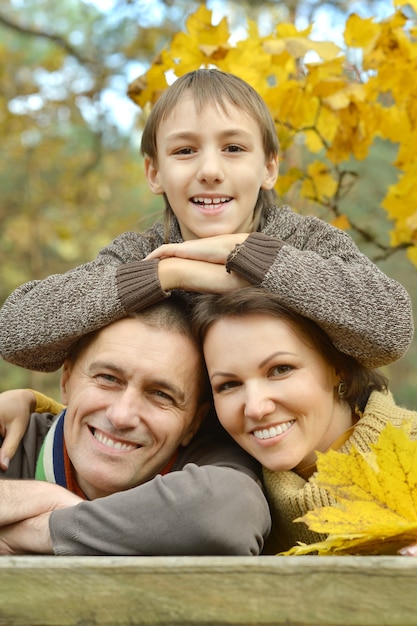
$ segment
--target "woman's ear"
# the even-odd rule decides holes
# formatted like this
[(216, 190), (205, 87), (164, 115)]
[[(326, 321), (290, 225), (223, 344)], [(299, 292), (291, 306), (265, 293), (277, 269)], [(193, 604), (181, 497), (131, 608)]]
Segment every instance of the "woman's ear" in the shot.
[(163, 194), (164, 190), (160, 184), (160, 180), (159, 171), (156, 163), (148, 157), (145, 157), (144, 162), (145, 175), (147, 180), (148, 185), (151, 191), (156, 195)]

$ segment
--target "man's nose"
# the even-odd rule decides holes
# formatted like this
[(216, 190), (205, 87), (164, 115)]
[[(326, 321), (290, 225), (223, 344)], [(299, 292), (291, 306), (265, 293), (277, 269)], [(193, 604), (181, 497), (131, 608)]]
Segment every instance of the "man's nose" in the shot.
[(119, 395), (112, 404), (108, 407), (107, 416), (115, 429), (119, 430), (123, 430), (137, 427), (141, 420), (141, 406), (140, 397), (136, 394), (125, 391), (124, 393)]

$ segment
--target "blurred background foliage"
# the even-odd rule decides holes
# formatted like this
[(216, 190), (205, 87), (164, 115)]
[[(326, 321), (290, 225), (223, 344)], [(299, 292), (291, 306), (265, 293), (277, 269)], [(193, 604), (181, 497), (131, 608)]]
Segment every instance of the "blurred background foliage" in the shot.
[[(0, 0), (0, 264), (1, 268), (0, 303), (21, 283), (64, 271), (94, 257), (100, 248), (121, 232), (144, 229), (161, 216), (161, 200), (150, 193), (145, 182), (139, 148), (143, 112), (127, 96), (128, 85), (147, 71), (163, 48), (169, 46), (175, 34), (184, 30), (187, 19), (202, 3), (186, 1), (82, 0)], [(386, 256), (374, 242), (384, 242), (388, 248), (391, 226), (381, 205), (388, 186), (397, 180), (394, 143), (378, 139), (364, 161), (350, 160), (347, 167), (358, 176), (341, 203), (341, 209), (358, 228), (348, 230), (363, 251), (376, 261), (383, 271), (402, 282), (411, 294), (417, 312), (416, 268), (407, 258), (405, 249)], [(318, 39), (340, 42), (346, 16), (354, 11), (363, 16), (384, 16), (392, 13), (392, 3), (384, 0), (354, 3), (350, 0), (326, 2), (306, 0), (279, 2), (237, 1), (206, 2), (216, 23), (226, 16), (230, 30), (237, 38), (244, 33), (248, 18), (256, 23), (261, 34), (271, 32), (279, 22), (291, 22), (304, 29), (311, 23)], [(417, 408), (417, 339), (407, 354), (398, 362), (386, 368), (396, 398), (411, 408)], [(33, 387), (59, 397), (59, 375), (30, 372), (0, 361), (1, 390), (17, 387)], [(283, 157), (281, 169), (284, 174), (291, 165), (306, 166), (307, 155), (301, 146), (294, 145)], [(294, 189), (281, 199), (303, 213), (311, 210), (311, 206)], [(315, 213), (328, 220), (326, 212), (315, 206)]]

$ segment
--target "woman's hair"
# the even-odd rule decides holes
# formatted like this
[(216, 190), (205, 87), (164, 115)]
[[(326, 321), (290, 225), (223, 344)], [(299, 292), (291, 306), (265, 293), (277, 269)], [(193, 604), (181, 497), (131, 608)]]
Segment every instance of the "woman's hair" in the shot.
[(388, 385), (387, 380), (379, 371), (369, 369), (350, 356), (338, 350), (334, 345), (325, 331), (313, 321), (293, 311), (281, 303), (278, 296), (258, 287), (248, 287), (219, 295), (211, 294), (199, 296), (194, 307), (192, 325), (196, 338), (202, 344), (207, 333), (212, 324), (223, 318), (243, 318), (250, 315), (268, 315), (286, 321), (300, 332), (305, 340), (317, 350), (329, 365), (335, 369), (345, 384), (346, 391), (342, 397), (350, 406), (352, 410), (363, 411), (372, 390), (385, 390)]
[[(279, 144), (274, 121), (265, 102), (257, 92), (247, 83), (235, 75), (215, 69), (200, 69), (190, 72), (178, 78), (161, 96), (151, 110), (142, 135), (141, 146), (141, 152), (157, 165), (158, 158), (156, 140), (157, 132), (161, 122), (170, 114), (186, 92), (191, 93), (198, 113), (208, 105), (216, 105), (226, 112), (227, 104), (231, 104), (243, 110), (257, 122), (261, 131), (264, 151), (267, 160), (277, 155), (279, 151)], [(262, 227), (262, 214), (264, 210), (276, 203), (276, 194), (275, 190), (260, 189), (253, 217), (253, 231)], [(165, 194), (165, 234), (167, 238), (174, 215)]]

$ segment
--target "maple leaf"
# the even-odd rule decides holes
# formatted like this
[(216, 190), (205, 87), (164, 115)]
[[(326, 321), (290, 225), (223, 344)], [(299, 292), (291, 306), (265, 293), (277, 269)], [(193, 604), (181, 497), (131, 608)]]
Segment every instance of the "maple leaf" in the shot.
[(320, 555), (367, 554), (395, 554), (401, 547), (417, 542), (417, 441), (410, 438), (411, 423), (406, 421), (400, 429), (388, 424), (380, 434), (378, 441), (370, 446), (370, 453), (362, 453), (353, 447), (348, 454), (332, 450), (324, 454), (318, 452), (317, 473), (313, 479), (320, 488), (324, 488), (336, 501), (336, 505), (313, 510), (295, 521), (303, 521), (315, 532), (329, 534), (325, 540), (308, 545), (300, 544), (281, 554), (288, 555), (300, 555), (314, 552)]

